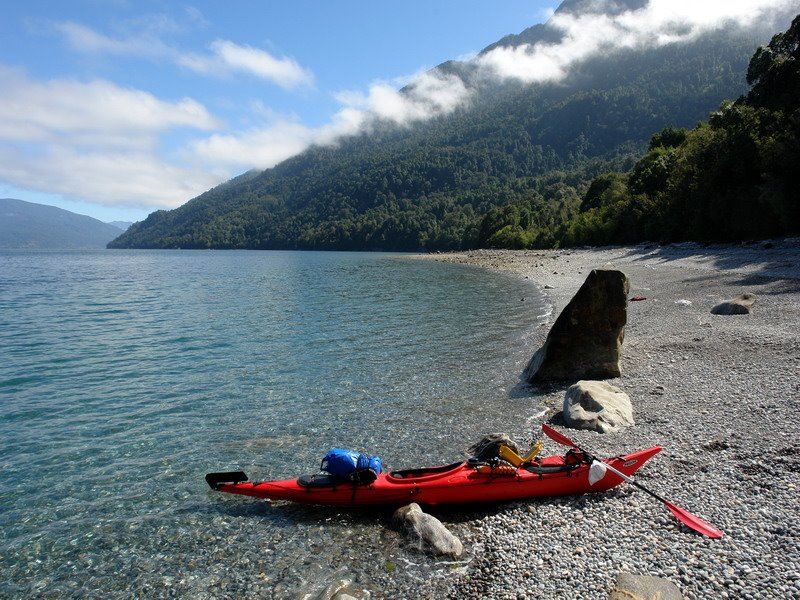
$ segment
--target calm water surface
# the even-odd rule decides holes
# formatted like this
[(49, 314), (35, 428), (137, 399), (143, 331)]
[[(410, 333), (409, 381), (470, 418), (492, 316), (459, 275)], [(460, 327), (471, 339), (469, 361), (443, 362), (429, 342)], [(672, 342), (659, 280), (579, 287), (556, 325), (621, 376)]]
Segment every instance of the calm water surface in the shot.
[(286, 597), (312, 582), (346, 574), (365, 589), (373, 585), (375, 568), (386, 578), (419, 578), (420, 563), (432, 564), (385, 528), (387, 514), (295, 507), (209, 492), (202, 477), (207, 471), (243, 469), (255, 480), (315, 472), (324, 453), (335, 445), (379, 454), (390, 469), (460, 460), (466, 447), (487, 431), (503, 430), (523, 437), (536, 402), (518, 387), (520, 372), (534, 349), (526, 341), (546, 311), (542, 294), (530, 283), (472, 268), (381, 254), (267, 252), (99, 251), (67, 253), (0, 252), (0, 597)]

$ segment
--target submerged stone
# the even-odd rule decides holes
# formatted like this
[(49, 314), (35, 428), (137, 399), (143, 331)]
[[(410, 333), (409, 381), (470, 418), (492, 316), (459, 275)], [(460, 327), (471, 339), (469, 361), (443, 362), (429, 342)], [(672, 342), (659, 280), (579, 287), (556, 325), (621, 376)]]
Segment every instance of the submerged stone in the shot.
[(454, 535), (436, 518), (422, 511), (421, 507), (416, 503), (412, 503), (396, 510), (393, 516), (394, 523), (404, 529), (406, 533), (420, 544), (420, 549), (439, 555), (445, 555), (458, 559), (463, 553), (463, 546), (460, 540)]

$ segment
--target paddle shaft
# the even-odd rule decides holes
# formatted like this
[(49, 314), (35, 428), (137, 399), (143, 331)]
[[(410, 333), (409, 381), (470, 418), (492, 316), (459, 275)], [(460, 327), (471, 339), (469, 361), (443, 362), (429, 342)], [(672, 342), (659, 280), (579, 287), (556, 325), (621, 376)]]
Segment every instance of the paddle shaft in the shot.
[(605, 469), (606, 468), (614, 473), (630, 484), (631, 484), (642, 490), (663, 503), (667, 504), (668, 501), (635, 480), (631, 477), (623, 473), (607, 463), (604, 462)]

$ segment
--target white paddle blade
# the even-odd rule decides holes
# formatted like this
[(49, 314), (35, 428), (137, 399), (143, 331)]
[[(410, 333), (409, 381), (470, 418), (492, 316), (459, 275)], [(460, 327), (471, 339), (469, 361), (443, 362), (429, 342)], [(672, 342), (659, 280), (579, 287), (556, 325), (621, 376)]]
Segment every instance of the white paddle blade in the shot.
[(599, 481), (606, 475), (607, 469), (605, 463), (594, 460), (589, 470), (588, 480), (590, 485), (593, 485)]

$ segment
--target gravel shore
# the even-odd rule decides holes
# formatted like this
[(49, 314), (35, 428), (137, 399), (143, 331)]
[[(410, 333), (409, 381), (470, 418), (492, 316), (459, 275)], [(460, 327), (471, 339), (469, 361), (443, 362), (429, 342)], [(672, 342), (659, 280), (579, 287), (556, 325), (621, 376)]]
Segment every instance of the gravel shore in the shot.
[[(677, 584), (685, 598), (800, 598), (800, 382), (800, 238), (734, 246), (681, 245), (546, 251), (480, 251), (430, 256), (434, 260), (472, 264), (529, 278), (544, 288), (554, 307), (549, 324), (536, 332), (543, 342), (550, 325), (593, 269), (620, 269), (631, 279), (631, 294), (647, 298), (630, 304), (622, 360), (622, 377), (610, 381), (631, 396), (636, 426), (612, 435), (568, 430), (570, 438), (602, 457), (659, 444), (666, 448), (638, 473), (639, 482), (726, 532), (721, 540), (706, 539), (681, 526), (661, 503), (628, 485), (602, 495), (517, 503), (473, 516), (442, 518), (474, 553), (471, 562), (419, 583), (418, 598), (607, 598), (618, 572), (660, 576)], [(751, 315), (715, 316), (709, 312), (715, 304), (745, 292), (758, 296)], [(531, 396), (559, 411), (567, 384), (531, 389)], [(544, 448), (552, 454), (561, 450), (551, 441)]]

